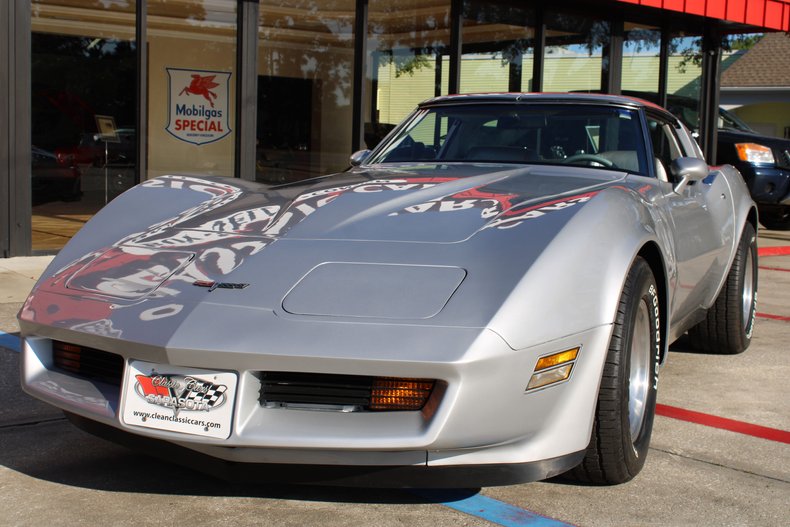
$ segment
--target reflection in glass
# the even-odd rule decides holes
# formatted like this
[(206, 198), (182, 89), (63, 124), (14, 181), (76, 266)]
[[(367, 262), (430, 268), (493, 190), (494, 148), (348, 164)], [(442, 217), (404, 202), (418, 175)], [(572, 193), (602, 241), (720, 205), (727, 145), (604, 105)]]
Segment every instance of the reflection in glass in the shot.
[(642, 97), (658, 103), (659, 83), (659, 69), (661, 34), (660, 28), (627, 22), (624, 30), (621, 87), (624, 93)]
[(682, 34), (674, 34), (669, 43), (670, 51), (667, 84), (667, 108), (680, 119), (693, 131), (699, 130), (699, 121), (701, 90), (701, 78), (702, 42), (701, 37)]
[(367, 71), (368, 80), (367, 91), (371, 96), (365, 111), (365, 142), (368, 149), (373, 147), (420, 102), (433, 96), (447, 93), (449, 39), (450, 35), (450, 0), (445, 0), (369, 0), (369, 15)]
[(531, 91), (532, 67), (532, 54), (534, 50), (534, 10), (506, 2), (485, 2), (478, 0), (466, 0), (463, 4), (462, 27), (462, 55), (460, 93), (520, 91)]
[(263, 0), (260, 5), (259, 32), (257, 143), (256, 179), (268, 183), (295, 181), (340, 170), (348, 166), (348, 157), (352, 151), (351, 136), (353, 86), (355, 0)]
[(31, 122), (32, 248), (34, 252), (59, 250), (105, 203), (133, 185), (136, 167), (135, 96), (137, 83), (134, 38), (135, 0), (121, 0), (114, 2), (68, 2), (53, 0), (34, 0), (31, 5)]
[(518, 104), (470, 104), (427, 107), (421, 110), (367, 160), (366, 164), (395, 163), (464, 162), (557, 165), (579, 165), (602, 170), (613, 169), (645, 174), (647, 167), (637, 111), (630, 109), (578, 104), (529, 104), (522, 101)]
[(580, 16), (565, 12), (549, 12), (546, 16), (546, 46), (544, 54), (544, 78), (542, 92), (567, 92), (571, 91), (596, 92), (601, 90), (603, 59), (603, 50), (609, 44), (610, 26), (608, 22), (587, 16)]
[(234, 144), (236, 32), (237, 4), (236, 0), (215, 0), (200, 2), (174, 2), (170, 0), (147, 0), (148, 59), (148, 178), (170, 173), (196, 173), (227, 176), (234, 176)]

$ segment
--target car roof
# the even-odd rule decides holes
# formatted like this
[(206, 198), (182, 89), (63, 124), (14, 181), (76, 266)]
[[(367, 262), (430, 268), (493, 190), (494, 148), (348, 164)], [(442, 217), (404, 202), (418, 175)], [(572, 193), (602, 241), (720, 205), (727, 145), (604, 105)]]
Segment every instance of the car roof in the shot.
[(649, 101), (633, 97), (604, 94), (576, 93), (475, 93), (471, 94), (449, 95), (432, 98), (421, 103), (420, 107), (461, 104), (517, 102), (526, 103), (534, 102), (541, 103), (553, 102), (560, 103), (582, 103), (623, 105), (636, 108), (640, 107), (656, 109), (668, 114), (665, 109)]

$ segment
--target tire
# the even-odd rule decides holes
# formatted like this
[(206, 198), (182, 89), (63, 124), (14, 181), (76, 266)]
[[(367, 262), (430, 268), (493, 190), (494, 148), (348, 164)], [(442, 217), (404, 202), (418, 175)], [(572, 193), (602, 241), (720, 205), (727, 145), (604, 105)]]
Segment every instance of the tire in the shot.
[(690, 343), (697, 350), (718, 354), (737, 354), (746, 350), (750, 344), (754, 325), (756, 310), (758, 267), (757, 257), (756, 234), (752, 225), (747, 223), (744, 227), (735, 256), (723, 287), (714, 303), (708, 311), (705, 319), (689, 331)]
[(655, 412), (659, 360), (661, 352), (660, 337), (660, 304), (655, 278), (647, 262), (639, 256), (628, 273), (620, 299), (602, 377), (594, 419), (592, 435), (583, 462), (566, 475), (580, 482), (602, 485), (620, 484), (630, 480), (638, 474), (643, 467), (649, 446)]

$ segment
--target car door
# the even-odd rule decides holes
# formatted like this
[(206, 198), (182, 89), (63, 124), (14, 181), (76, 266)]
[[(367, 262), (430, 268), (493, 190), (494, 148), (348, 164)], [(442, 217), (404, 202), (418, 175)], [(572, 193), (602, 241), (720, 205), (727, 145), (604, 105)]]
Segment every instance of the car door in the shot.
[(653, 148), (654, 160), (658, 177), (665, 180), (664, 188), (668, 212), (671, 218), (677, 273), (674, 281), (670, 286), (674, 289), (672, 303), (673, 323), (680, 322), (701, 307), (707, 307), (714, 299), (723, 276), (727, 270), (734, 234), (734, 207), (731, 190), (724, 176), (714, 170), (702, 181), (694, 182), (677, 192), (677, 183), (670, 170), (671, 162), (680, 157), (698, 157), (699, 153), (686, 146), (692, 144), (690, 138), (679, 136), (687, 133), (677, 122), (657, 114), (647, 113), (647, 120)]

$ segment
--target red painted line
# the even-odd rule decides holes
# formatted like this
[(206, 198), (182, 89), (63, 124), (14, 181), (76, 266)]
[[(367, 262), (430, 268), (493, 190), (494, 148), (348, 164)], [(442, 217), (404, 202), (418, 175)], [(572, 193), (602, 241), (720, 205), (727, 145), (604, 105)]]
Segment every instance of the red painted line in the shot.
[(762, 318), (781, 321), (790, 322), (790, 317), (786, 316), (776, 315), (765, 313), (759, 313), (760, 312), (756, 313), (757, 318)]
[(790, 246), (778, 246), (776, 247), (766, 247), (758, 248), (758, 256), (762, 257), (765, 256), (783, 256), (790, 255)]
[(778, 429), (766, 427), (744, 422), (720, 417), (713, 415), (662, 404), (656, 404), (656, 414), (662, 416), (715, 428), (726, 430), (751, 436), (787, 444), (790, 444), (790, 432)]
[(763, 266), (759, 266), (759, 269), (764, 270), (775, 271), (790, 272), (790, 269), (786, 268), (773, 267)]

